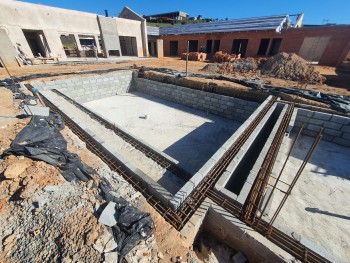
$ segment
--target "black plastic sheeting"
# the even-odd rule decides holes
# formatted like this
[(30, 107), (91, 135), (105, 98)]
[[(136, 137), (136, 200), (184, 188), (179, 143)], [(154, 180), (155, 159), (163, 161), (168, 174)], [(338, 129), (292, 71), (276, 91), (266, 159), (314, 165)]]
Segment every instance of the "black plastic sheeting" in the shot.
[[(331, 106), (331, 108), (337, 111), (344, 113), (350, 113), (350, 96), (345, 96), (339, 95), (327, 94), (320, 92), (309, 90), (296, 88), (289, 88), (277, 86), (268, 85), (261, 83), (260, 79), (238, 79), (221, 75), (212, 75), (212, 76), (201, 74), (193, 74), (191, 73), (187, 76), (208, 79), (223, 80), (239, 84), (254, 89), (264, 90), (268, 93), (281, 92), (302, 97), (313, 100), (325, 103)], [(185, 73), (173, 69), (161, 68), (141, 67), (140, 72), (150, 71), (154, 71), (168, 74), (173, 75), (177, 77), (185, 77)]]
[[(13, 84), (13, 81), (17, 82), (21, 82), (33, 79), (60, 76), (74, 75), (79, 74), (79, 75), (90, 74), (99, 74), (110, 73), (123, 70), (129, 70), (134, 69), (137, 67), (135, 66), (124, 66), (126, 67), (113, 68), (101, 70), (82, 71), (55, 73), (34, 74), (20, 77), (12, 77), (12, 79), (6, 79), (0, 80), (0, 82), (5, 82), (9, 84)], [(83, 62), (81, 63), (77, 63), (80, 64), (90, 64), (88, 63)], [(64, 63), (59, 63), (62, 64)]]
[(74, 182), (84, 181), (85, 182), (91, 179), (90, 173), (91, 174), (95, 173), (93, 169), (81, 162), (80, 158), (76, 154), (72, 153), (67, 150), (67, 143), (60, 132), (65, 126), (63, 121), (60, 115), (51, 111), (49, 117), (37, 116), (32, 116), (32, 118), (28, 125), (19, 132), (9, 149), (2, 154), (2, 158), (9, 155), (25, 156), (32, 159), (43, 161), (59, 168), (62, 175), (67, 181)]
[(111, 227), (116, 241), (118, 245), (117, 249), (116, 249), (120, 256), (123, 257), (129, 253), (141, 240), (145, 240), (152, 235), (154, 224), (152, 219), (148, 213), (141, 212), (140, 210), (130, 205), (127, 201), (122, 198), (114, 196), (113, 193), (114, 190), (110, 183), (103, 177), (100, 182), (100, 188), (102, 192), (104, 199), (108, 201), (116, 203), (115, 212), (114, 216), (117, 222), (117, 224)]

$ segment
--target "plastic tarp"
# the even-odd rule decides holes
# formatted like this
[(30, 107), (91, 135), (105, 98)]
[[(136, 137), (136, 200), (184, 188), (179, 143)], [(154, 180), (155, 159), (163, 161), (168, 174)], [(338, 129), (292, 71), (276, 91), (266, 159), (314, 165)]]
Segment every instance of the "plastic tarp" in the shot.
[(59, 168), (62, 175), (67, 181), (72, 181), (76, 182), (83, 181), (87, 181), (92, 178), (88, 174), (93, 174), (94, 170), (81, 162), (80, 158), (76, 154), (72, 153), (67, 150), (67, 143), (60, 132), (64, 127), (64, 123), (60, 115), (51, 111), (48, 117), (37, 116), (33, 116), (28, 125), (19, 132), (9, 149), (2, 154), (2, 157), (13, 154), (19, 156), (25, 156), (32, 159), (43, 161)]
[(145, 240), (151, 236), (154, 225), (153, 221), (149, 214), (142, 212), (138, 209), (130, 205), (127, 201), (122, 198), (118, 197), (110, 183), (103, 177), (100, 182), (100, 188), (102, 192), (104, 199), (108, 201), (116, 203), (114, 217), (117, 223), (111, 227), (113, 232), (114, 237), (118, 245), (117, 251), (122, 258), (132, 249), (138, 244), (139, 244), (141, 240)]

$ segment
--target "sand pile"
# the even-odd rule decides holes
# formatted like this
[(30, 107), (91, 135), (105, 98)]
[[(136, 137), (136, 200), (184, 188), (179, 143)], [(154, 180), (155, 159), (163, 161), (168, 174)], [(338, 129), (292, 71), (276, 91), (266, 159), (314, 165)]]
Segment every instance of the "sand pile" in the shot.
[(289, 53), (280, 53), (268, 59), (261, 67), (261, 73), (267, 75), (278, 78), (296, 81), (303, 81), (309, 83), (321, 83), (325, 81), (325, 78), (310, 65), (304, 59), (293, 53), (287, 54)]

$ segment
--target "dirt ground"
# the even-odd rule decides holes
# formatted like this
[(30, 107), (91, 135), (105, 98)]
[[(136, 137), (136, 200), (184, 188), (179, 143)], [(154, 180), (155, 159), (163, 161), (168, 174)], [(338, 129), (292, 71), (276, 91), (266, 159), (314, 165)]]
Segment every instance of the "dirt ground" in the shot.
[[(42, 65), (28, 66), (20, 68), (10, 68), (9, 71), (12, 76), (19, 77), (35, 74), (61, 73), (68, 72), (76, 73), (78, 76), (81, 71), (102, 70), (135, 65), (139, 67), (142, 66), (175, 69), (181, 71), (185, 71), (185, 61), (178, 58), (168, 58), (156, 59), (144, 59), (137, 61), (129, 61), (114, 63), (109, 62), (89, 63), (52, 64)], [(325, 84), (309, 84), (305, 87), (308, 89), (320, 91), (327, 93), (350, 96), (350, 88), (347, 86), (350, 81), (350, 67), (337, 68), (322, 66), (315, 66), (315, 69), (318, 71), (328, 79)], [(236, 74), (235, 78), (254, 78), (259, 77), (263, 82), (272, 84), (273, 85), (289, 87), (298, 86), (298, 82), (278, 79), (264, 76), (253, 73)], [(201, 69), (209, 62), (193, 61), (189, 61), (189, 72), (194, 73), (204, 73), (199, 71)], [(0, 68), (0, 79), (4, 79), (8, 78), (8, 74), (4, 68)], [(40, 78), (43, 80), (66, 78), (67, 76)], [(219, 83), (223, 84), (227, 81), (215, 81)], [(235, 84), (236, 87), (242, 87), (241, 85)], [(35, 80), (36, 78), (31, 79)]]

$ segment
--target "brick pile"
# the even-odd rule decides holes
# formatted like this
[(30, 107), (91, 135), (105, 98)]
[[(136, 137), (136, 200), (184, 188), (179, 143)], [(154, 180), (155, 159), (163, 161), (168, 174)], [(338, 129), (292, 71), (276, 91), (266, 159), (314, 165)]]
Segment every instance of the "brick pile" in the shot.
[[(205, 61), (207, 56), (207, 54), (202, 52), (192, 52), (188, 53), (188, 58), (191, 61)], [(187, 54), (187, 53), (183, 53), (182, 52), (181, 57), (182, 60), (186, 60)]]
[(221, 51), (217, 51), (212, 58), (212, 62), (222, 63), (225, 62), (233, 62), (235, 60), (240, 58), (242, 56), (239, 54), (237, 55), (233, 54), (229, 54)]

